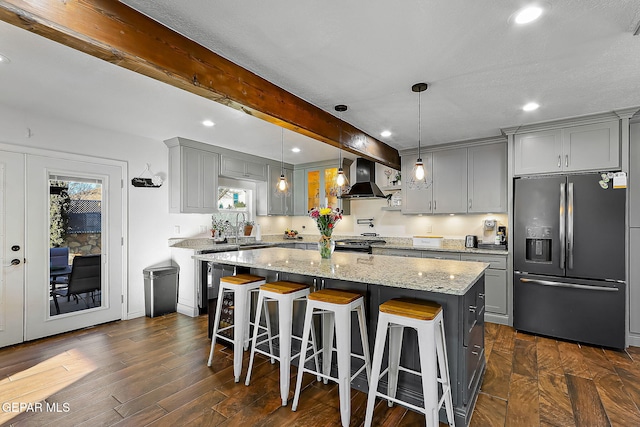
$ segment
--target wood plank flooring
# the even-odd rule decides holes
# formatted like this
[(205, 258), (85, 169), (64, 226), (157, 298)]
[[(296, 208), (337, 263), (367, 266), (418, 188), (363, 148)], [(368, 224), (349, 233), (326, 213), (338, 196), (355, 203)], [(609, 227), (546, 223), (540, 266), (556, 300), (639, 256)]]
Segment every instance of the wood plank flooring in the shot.
[[(0, 426), (173, 426), (182, 425), (205, 426), (338, 426), (340, 421), (337, 385), (323, 385), (307, 375), (298, 410), (292, 413), (290, 405), (282, 408), (279, 395), (278, 365), (271, 365), (265, 358), (257, 357), (250, 387), (233, 382), (231, 350), (218, 345), (212, 368), (206, 366), (210, 342), (207, 338), (206, 316), (194, 319), (176, 313), (154, 319), (144, 318), (112, 323), (27, 343), (0, 350)], [(552, 340), (519, 333), (506, 326), (487, 324), (485, 341), (488, 367), (471, 423), (473, 426), (640, 426), (640, 348), (619, 352)], [(424, 417), (398, 406), (388, 408), (385, 402), (379, 402), (374, 413), (374, 426), (424, 426)], [(366, 394), (352, 390), (352, 426), (362, 426), (366, 403)], [(246, 355), (243, 379), (248, 361)]]

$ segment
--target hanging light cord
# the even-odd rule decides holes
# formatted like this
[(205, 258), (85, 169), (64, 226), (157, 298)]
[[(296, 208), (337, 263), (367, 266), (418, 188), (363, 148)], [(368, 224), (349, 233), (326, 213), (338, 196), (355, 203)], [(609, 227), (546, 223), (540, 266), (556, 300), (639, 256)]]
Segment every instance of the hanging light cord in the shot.
[(421, 156), (421, 93), (423, 92), (419, 92), (418, 99), (418, 112), (419, 132), (419, 136), (418, 145), (419, 143), (418, 150), (418, 157), (420, 160)]
[(284, 128), (281, 128), (281, 175), (285, 174), (284, 173), (284, 158), (283, 160), (284, 154)]

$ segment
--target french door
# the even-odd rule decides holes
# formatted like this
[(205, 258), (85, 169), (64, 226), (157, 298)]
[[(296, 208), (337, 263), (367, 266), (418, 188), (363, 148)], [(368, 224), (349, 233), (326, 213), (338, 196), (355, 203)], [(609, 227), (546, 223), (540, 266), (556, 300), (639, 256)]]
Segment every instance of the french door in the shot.
[(24, 219), (25, 195), (24, 170), (25, 154), (0, 151), (0, 347), (15, 344), (23, 341), (24, 327), (23, 309), (24, 305)]
[[(26, 252), (27, 258), (26, 271), (25, 340), (30, 340), (122, 318), (123, 228), (121, 167), (89, 161), (79, 161), (33, 155), (28, 155), (26, 164), (27, 178), (26, 187), (28, 196), (26, 215)], [(100, 236), (93, 248), (80, 251), (76, 256), (92, 255), (99, 258), (101, 279), (98, 290), (82, 294), (74, 302), (71, 298), (59, 297), (85, 309), (59, 314), (52, 308), (50, 258), (50, 230), (51, 224), (50, 207), (51, 181), (58, 182), (84, 182), (100, 189), (101, 218), (99, 222)], [(74, 273), (72, 271), (68, 283), (70, 291), (74, 280)]]
[[(45, 155), (12, 153), (0, 150), (0, 258), (0, 347), (123, 318), (123, 273), (125, 264), (123, 242), (125, 219), (123, 212), (123, 190), (121, 185), (124, 167), (112, 162), (74, 156), (75, 160)], [(100, 209), (93, 222), (94, 232), (91, 245), (61, 243), (70, 249), (69, 269), (75, 264), (70, 258), (79, 257), (92, 258), (98, 262), (98, 286), (90, 292), (68, 297), (62, 295), (57, 298), (72, 310), (54, 310), (52, 291), (57, 288), (52, 284), (54, 273), (50, 257), (52, 217), (51, 210), (52, 187), (61, 183), (86, 183), (94, 193), (100, 193), (98, 200), (92, 200)], [(67, 288), (72, 289), (73, 275), (69, 274)]]

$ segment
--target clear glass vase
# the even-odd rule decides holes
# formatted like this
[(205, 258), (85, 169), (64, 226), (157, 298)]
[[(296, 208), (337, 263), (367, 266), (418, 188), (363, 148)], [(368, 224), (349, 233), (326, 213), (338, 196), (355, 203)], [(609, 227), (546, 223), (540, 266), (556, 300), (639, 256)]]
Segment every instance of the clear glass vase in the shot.
[(335, 248), (335, 241), (331, 240), (331, 236), (325, 236), (323, 235), (318, 243), (318, 249), (322, 259), (330, 259)]

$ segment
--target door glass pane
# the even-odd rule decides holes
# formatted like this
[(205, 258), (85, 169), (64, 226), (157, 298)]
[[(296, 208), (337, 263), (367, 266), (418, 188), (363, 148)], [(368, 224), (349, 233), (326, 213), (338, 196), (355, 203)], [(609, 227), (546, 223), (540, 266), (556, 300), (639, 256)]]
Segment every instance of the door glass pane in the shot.
[(336, 182), (337, 180), (337, 176), (338, 168), (328, 168), (324, 170), (325, 201), (324, 206), (327, 207), (338, 208), (338, 203), (339, 187)]
[(102, 306), (102, 218), (103, 187), (101, 180), (89, 180), (81, 178), (51, 176), (49, 180), (49, 241), (50, 245), (49, 254), (49, 307), (51, 316), (86, 310)]
[(320, 207), (320, 171), (317, 170), (313, 171), (309, 171), (307, 174), (307, 191), (308, 197), (307, 210), (309, 211), (316, 207)]

